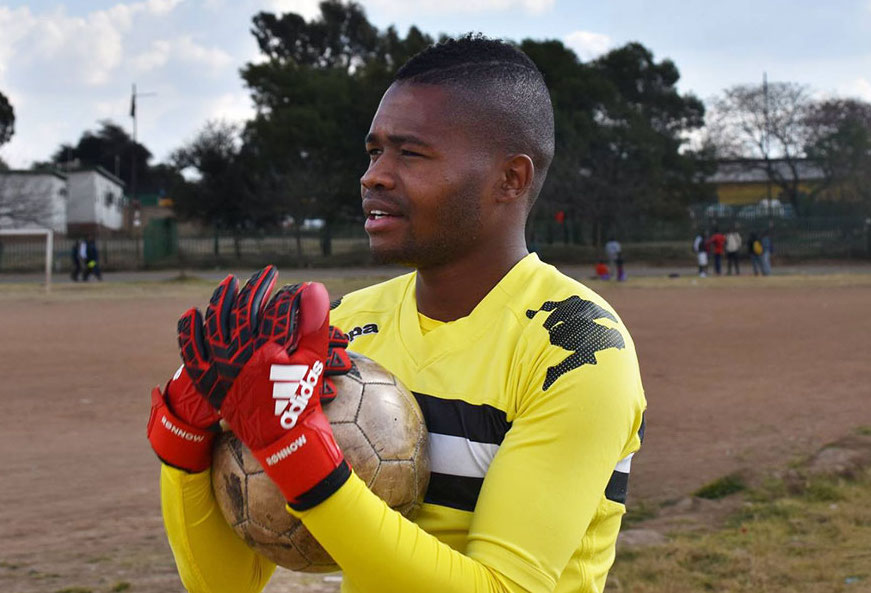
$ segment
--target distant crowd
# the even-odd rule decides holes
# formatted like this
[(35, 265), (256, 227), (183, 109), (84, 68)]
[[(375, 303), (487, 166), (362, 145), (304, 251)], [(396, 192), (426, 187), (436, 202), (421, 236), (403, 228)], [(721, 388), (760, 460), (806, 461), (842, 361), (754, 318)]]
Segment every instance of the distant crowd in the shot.
[[(741, 235), (735, 227), (725, 234), (715, 228), (710, 235), (706, 230), (700, 230), (696, 235), (692, 244), (693, 251), (696, 255), (699, 277), (707, 277), (709, 272), (709, 264), (713, 261), (713, 273), (718, 276), (722, 275), (723, 260), (724, 256), (727, 263), (727, 275), (740, 275), (741, 249), (745, 244)], [(770, 232), (766, 230), (759, 234), (753, 231), (749, 234), (746, 245), (747, 253), (752, 266), (753, 274), (767, 276), (771, 274), (771, 256), (773, 252), (773, 246)]]

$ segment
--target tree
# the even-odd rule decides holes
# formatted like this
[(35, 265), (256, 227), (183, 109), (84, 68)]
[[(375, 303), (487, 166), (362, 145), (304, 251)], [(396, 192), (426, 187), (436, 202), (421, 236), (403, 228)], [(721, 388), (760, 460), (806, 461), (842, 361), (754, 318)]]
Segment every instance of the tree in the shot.
[[(765, 172), (771, 183), (779, 187), (783, 194), (794, 207), (799, 210), (800, 188), (809, 135), (807, 119), (813, 103), (808, 86), (790, 82), (776, 82), (762, 85), (737, 85), (725, 90), (722, 95), (714, 100), (708, 126), (710, 139), (716, 148), (719, 158), (749, 160)], [(783, 167), (775, 165), (778, 161), (784, 163)]]
[(119, 125), (108, 120), (102, 120), (97, 131), (85, 131), (76, 144), (62, 144), (52, 155), (49, 162), (35, 164), (36, 168), (94, 167), (99, 166), (120, 178), (130, 191), (132, 179), (132, 168), (136, 167), (137, 193), (157, 193), (160, 189), (161, 177), (154, 177), (149, 162), (152, 156), (149, 150), (139, 142), (134, 143), (132, 137)]
[(171, 161), (177, 170), (188, 174), (195, 179), (182, 182), (176, 186), (172, 194), (175, 212), (183, 219), (200, 221), (217, 229), (230, 230), (238, 242), (241, 232), (246, 229), (275, 226), (280, 219), (277, 215), (278, 206), (272, 197), (262, 192), (251, 172), (254, 168), (255, 155), (251, 154), (242, 143), (238, 126), (226, 122), (211, 121), (206, 123), (193, 139), (171, 155)]
[(807, 156), (821, 168), (825, 175), (825, 185), (829, 193), (846, 203), (859, 204), (866, 215), (871, 214), (871, 104), (856, 99), (829, 99), (814, 104), (808, 111), (806, 122), (808, 133), (806, 149)]
[(14, 110), (7, 98), (1, 91), (0, 93), (0, 146), (8, 142), (12, 137), (14, 133), (14, 127), (15, 117)]
[(34, 225), (42, 227), (51, 225), (56, 214), (53, 205), (52, 194), (54, 187), (49, 181), (25, 172), (11, 173), (0, 173), (0, 227), (7, 227), (16, 228)]
[(677, 93), (678, 70), (670, 60), (656, 62), (648, 49), (636, 42), (617, 49), (588, 64), (581, 63), (573, 52), (558, 41), (526, 41), (520, 46), (542, 70), (554, 102), (556, 133), (556, 154), (541, 200), (566, 211), (571, 220), (585, 219), (593, 224), (593, 243), (601, 244), (606, 235), (645, 217), (684, 217), (688, 203), (704, 191), (703, 182), (707, 160), (684, 148), (684, 135), (703, 124), (704, 106), (696, 97)]
[(320, 17), (309, 21), (291, 12), (280, 16), (262, 12), (253, 18), (253, 32), (266, 62), (248, 63), (242, 71), (242, 76), (251, 93), (258, 112), (243, 134), (246, 147), (256, 156), (252, 173), (264, 194), (272, 197), (286, 215), (297, 221), (316, 217), (326, 219), (328, 226), (338, 218), (359, 217), (359, 178), (366, 166), (363, 140), (381, 96), (397, 68), (410, 56), (433, 42), (413, 26), (403, 40), (392, 27), (381, 33), (369, 23), (360, 4), (332, 0), (320, 3)]

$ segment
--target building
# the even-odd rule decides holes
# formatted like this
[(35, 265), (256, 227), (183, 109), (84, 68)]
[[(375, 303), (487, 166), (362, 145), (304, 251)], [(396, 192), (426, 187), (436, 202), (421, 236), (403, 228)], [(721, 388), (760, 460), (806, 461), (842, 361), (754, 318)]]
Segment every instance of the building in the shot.
[(124, 195), (124, 182), (100, 167), (67, 171), (31, 170), (0, 171), (0, 229), (49, 228), (56, 232), (78, 236), (103, 234), (107, 232), (120, 231), (125, 228), (125, 209), (127, 201)]
[(119, 231), (124, 228), (126, 199), (124, 195), (124, 182), (101, 167), (95, 167), (67, 172), (69, 198), (67, 210), (67, 233), (73, 235), (101, 234), (105, 231)]
[[(760, 203), (764, 200), (777, 199), (784, 203), (790, 201), (782, 195), (782, 189), (775, 183), (769, 181), (765, 161), (761, 159), (721, 160), (714, 175), (707, 180), (715, 185), (719, 205), (742, 206)], [(810, 195), (818, 185), (824, 181), (824, 174), (821, 168), (814, 163), (804, 160), (791, 161), (799, 180), (798, 191)], [(771, 165), (776, 175), (785, 179), (792, 179), (794, 174), (788, 161), (781, 159), (772, 159)]]
[(58, 233), (65, 233), (67, 229), (68, 187), (68, 175), (55, 171), (8, 170), (0, 172), (0, 229), (18, 229), (49, 228)]

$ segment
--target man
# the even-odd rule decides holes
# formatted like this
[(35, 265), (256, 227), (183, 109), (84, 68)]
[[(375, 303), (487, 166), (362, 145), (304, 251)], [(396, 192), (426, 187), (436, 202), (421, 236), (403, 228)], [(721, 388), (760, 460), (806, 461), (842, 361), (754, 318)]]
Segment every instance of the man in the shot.
[[(378, 331), (357, 336), (348, 347), (374, 359), (394, 373), (416, 394), (430, 430), (432, 477), (421, 512), (413, 524), (385, 505), (347, 467), (321, 412), (319, 395), (330, 390), (317, 376), (295, 410), (282, 412), (283, 433), (271, 416), (273, 403), (262, 358), (293, 363), (323, 374), (344, 343), (333, 333), (327, 334), (323, 289), (315, 285), (288, 288), (269, 303), (258, 323), (274, 329), (276, 317), (296, 306), (299, 326), (286, 353), (268, 345), (256, 351), (235, 378), (200, 355), (206, 342), (221, 356), (235, 357), (232, 319), (244, 321), (239, 336), (248, 335), (252, 304), (268, 293), (270, 269), (257, 274), (237, 297), (229, 278), (216, 290), (203, 325), (198, 313), (189, 311), (179, 324), (185, 366), (169, 384), (165, 400), (156, 389), (149, 431), (158, 455), (182, 469), (163, 465), (161, 481), (165, 524), (182, 580), (189, 591), (259, 592), (275, 567), (245, 546), (219, 516), (210, 487), (208, 448), (191, 444), (219, 419), (218, 412), (181, 393), (192, 382), (219, 405), (221, 416), (258, 457), (297, 515), (343, 569), (343, 592), (532, 592), (601, 591), (612, 561), (625, 500), (631, 457), (641, 444), (645, 403), (633, 343), (620, 319), (598, 295), (527, 253), (524, 237), (526, 216), (541, 187), (553, 154), (553, 112), (542, 76), (528, 57), (503, 42), (467, 36), (429, 48), (402, 66), (382, 100), (365, 141), (371, 162), (360, 183), (371, 250), (379, 259), (414, 266), (412, 273), (348, 295), (334, 306), (328, 321), (345, 329), (372, 324)], [(163, 444), (178, 433), (163, 431), (170, 407), (192, 439), (172, 451)]]
[(618, 280), (622, 280), (622, 247), (613, 235), (605, 244), (604, 248), (608, 261), (610, 269), (616, 271), (615, 275)]
[(725, 244), (727, 261), (727, 271), (728, 275), (732, 275), (734, 267), (735, 275), (740, 275), (739, 260), (739, 251), (742, 245), (742, 239), (740, 234), (737, 229), (733, 227), (727, 235)]
[(708, 240), (708, 250), (713, 254), (714, 262), (714, 270), (717, 276), (721, 275), (722, 269), (722, 258), (724, 253), (724, 249), (726, 241), (726, 237), (719, 230), (715, 228), (712, 236)]

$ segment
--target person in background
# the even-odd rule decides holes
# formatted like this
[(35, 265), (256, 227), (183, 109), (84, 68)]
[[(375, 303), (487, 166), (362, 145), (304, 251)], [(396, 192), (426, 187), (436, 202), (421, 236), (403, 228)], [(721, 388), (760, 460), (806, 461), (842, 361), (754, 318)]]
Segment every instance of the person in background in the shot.
[(595, 271), (596, 277), (600, 280), (610, 280), (610, 271), (608, 266), (604, 260), (599, 260), (595, 267)]
[(85, 269), (83, 277), (83, 281), (87, 281), (90, 275), (93, 274), (97, 280), (102, 280), (99, 264), (99, 256), (95, 238), (91, 235), (86, 242), (82, 241), (82, 244), (84, 248), (84, 255), (83, 260)]
[(742, 244), (742, 239), (740, 234), (734, 226), (726, 236), (726, 246), (725, 244), (727, 263), (727, 274), (732, 275), (733, 266), (736, 275), (740, 275), (739, 260), (739, 251)]
[(83, 241), (79, 240), (75, 240), (72, 247), (71, 252), (72, 265), (71, 276), (72, 281), (77, 282), (82, 271), (82, 267), (83, 261), (80, 252), (80, 248)]
[(773, 245), (770, 230), (765, 230), (760, 240), (762, 248), (761, 260), (762, 266), (762, 273), (765, 277), (771, 274), (771, 255), (773, 252)]
[[(618, 261), (621, 260), (621, 252), (622, 248), (620, 244), (614, 236), (610, 236), (604, 247), (606, 257), (608, 261), (609, 270), (618, 270), (619, 266)], [(619, 278), (619, 272), (618, 274), (618, 280)]]
[(756, 232), (751, 232), (748, 239), (748, 251), (750, 258), (754, 276), (759, 276), (762, 272), (762, 259), (763, 247), (758, 235)]
[(719, 276), (722, 272), (722, 258), (724, 253), (724, 249), (726, 241), (726, 237), (715, 227), (713, 235), (708, 240), (708, 251), (713, 255), (714, 263), (714, 272)]
[(703, 278), (707, 276), (708, 256), (707, 250), (708, 248), (708, 243), (704, 231), (700, 230), (696, 235), (693, 242), (693, 251), (696, 253), (698, 266), (698, 275)]

